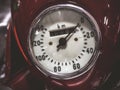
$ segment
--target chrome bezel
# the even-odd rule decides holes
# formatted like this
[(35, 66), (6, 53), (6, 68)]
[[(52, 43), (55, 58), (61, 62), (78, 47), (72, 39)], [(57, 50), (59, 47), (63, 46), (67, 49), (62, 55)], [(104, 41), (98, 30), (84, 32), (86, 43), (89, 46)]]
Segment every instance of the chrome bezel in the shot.
[[(34, 65), (35, 66), (44, 74), (47, 76), (48, 76), (52, 78), (64, 80), (72, 79), (78, 77), (82, 75), (88, 71), (94, 66), (96, 61), (98, 57), (100, 52), (99, 48), (101, 40), (101, 35), (99, 27), (96, 21), (92, 15), (82, 8), (78, 6), (70, 4), (59, 4), (57, 5), (56, 5), (49, 7), (41, 12), (33, 21), (31, 25), (28, 37), (28, 51), (32, 61)], [(95, 51), (90, 60), (86, 66), (80, 69), (80, 70), (73, 73), (63, 74), (51, 72), (52, 71), (47, 70), (44, 68), (42, 66), (36, 59), (32, 51), (31, 40), (31, 34), (34, 27), (34, 26), (38, 25), (37, 24), (44, 16), (45, 15), (50, 12), (54, 10), (57, 10), (61, 8), (67, 9), (71, 9), (74, 10), (78, 12), (87, 18), (90, 22), (94, 29), (97, 34), (97, 39), (96, 44)]]

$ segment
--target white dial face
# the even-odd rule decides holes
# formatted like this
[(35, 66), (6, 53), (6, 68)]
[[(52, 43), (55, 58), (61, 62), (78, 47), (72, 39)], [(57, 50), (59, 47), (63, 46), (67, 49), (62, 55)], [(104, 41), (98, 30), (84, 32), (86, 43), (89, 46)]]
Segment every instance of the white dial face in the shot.
[[(31, 27), (29, 41), (30, 52), (34, 61), (42, 71), (43, 72), (50, 75), (51, 76), (59, 78), (70, 78), (78, 76), (82, 73), (86, 71), (92, 66), (94, 61), (95, 63), (95, 56), (97, 56), (97, 50), (99, 39), (99, 34), (97, 30), (98, 28), (97, 23), (96, 25), (95, 20), (89, 15), (87, 16), (85, 12), (84, 10), (84, 12), (79, 8), (75, 6), (69, 5), (58, 5), (49, 8), (45, 10), (36, 18)], [(93, 19), (94, 21), (93, 23), (92, 21)], [(64, 76), (67, 75), (69, 76)]]

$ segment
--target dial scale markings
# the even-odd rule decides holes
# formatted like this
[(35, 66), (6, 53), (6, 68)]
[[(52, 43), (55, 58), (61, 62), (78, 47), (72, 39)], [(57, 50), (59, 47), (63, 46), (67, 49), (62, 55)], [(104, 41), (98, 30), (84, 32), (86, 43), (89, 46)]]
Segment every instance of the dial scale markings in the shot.
[[(68, 65), (66, 61), (64, 64), (60, 62), (59, 61), (57, 65), (60, 66), (60, 63), (62, 67), (64, 65), (67, 66)], [(88, 40), (86, 39), (84, 39), (84, 46), (85, 44), (84, 48), (86, 48), (88, 47), (86, 47), (87, 43), (86, 41)], [(84, 35), (85, 34), (85, 30), (84, 32), (82, 28), (81, 31), (82, 31), (84, 38), (86, 38), (86, 35)], [(76, 60), (75, 62), (73, 59), (72, 61), (72, 65), (76, 63), (74, 62), (78, 63), (76, 62), (77, 60), (78, 62), (77, 58)], [(82, 52), (84, 52), (79, 55), (83, 55), (82, 56), (84, 55), (82, 54), (86, 52), (85, 51), (83, 48)], [(52, 58), (51, 63), (55, 62), (54, 63), (55, 65), (56, 63), (56, 61), (54, 61)], [(44, 50), (42, 45), (41, 48), (42, 48), (41, 51), (45, 51), (45, 48)], [(42, 44), (45, 44), (43, 42), (45, 41), (43, 40), (45, 39), (40, 39), (43, 41)], [(79, 59), (81, 59), (81, 56), (78, 56)], [(42, 38), (45, 36), (43, 35), (41, 35)], [(69, 61), (69, 65), (71, 65), (71, 63)], [(50, 57), (47, 59), (50, 60)], [(44, 34), (45, 34), (45, 33), (44, 32)], [(76, 39), (76, 41), (77, 41), (77, 40)], [(49, 45), (50, 45), (50, 44), (49, 43)]]

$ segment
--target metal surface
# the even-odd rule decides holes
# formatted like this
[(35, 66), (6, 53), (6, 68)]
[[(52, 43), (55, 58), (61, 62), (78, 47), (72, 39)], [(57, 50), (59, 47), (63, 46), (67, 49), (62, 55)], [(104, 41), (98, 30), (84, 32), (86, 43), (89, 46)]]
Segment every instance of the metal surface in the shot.
[(5, 72), (4, 74), (5, 68), (5, 51), (6, 49), (5, 50), (6, 46), (6, 42), (7, 32), (9, 25), (9, 24), (11, 17), (10, 4), (10, 0), (0, 0), (0, 82), (5, 76)]

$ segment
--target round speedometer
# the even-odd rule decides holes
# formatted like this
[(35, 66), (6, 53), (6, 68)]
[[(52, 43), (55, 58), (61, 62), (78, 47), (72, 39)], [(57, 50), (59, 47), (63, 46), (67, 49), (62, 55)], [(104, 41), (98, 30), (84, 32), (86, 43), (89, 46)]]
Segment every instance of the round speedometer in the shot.
[(42, 11), (34, 20), (31, 25), (28, 40), (31, 59), (37, 68), (46, 75), (47, 75), (53, 78), (62, 79), (71, 79), (79, 76), (91, 69), (92, 66), (94, 65), (98, 55), (99, 50), (98, 46), (99, 46), (100, 39), (100, 35), (99, 28), (96, 21), (95, 20), (89, 13), (80, 7), (74, 5), (68, 4), (62, 4), (58, 5), (52, 6)]

